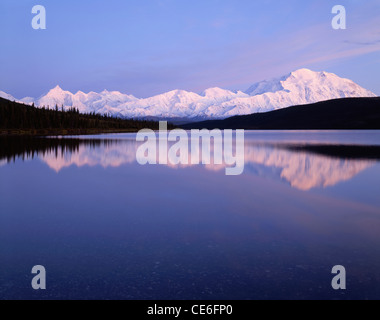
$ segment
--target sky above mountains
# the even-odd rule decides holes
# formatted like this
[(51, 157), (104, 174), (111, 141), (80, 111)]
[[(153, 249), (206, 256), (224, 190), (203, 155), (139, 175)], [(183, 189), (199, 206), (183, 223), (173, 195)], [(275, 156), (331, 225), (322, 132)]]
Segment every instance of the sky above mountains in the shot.
[[(234, 90), (249, 86), (254, 82), (279, 76), (303, 67), (331, 72), (350, 79), (380, 96), (380, 27), (379, 22), (380, 2), (376, 0), (343, 0), (338, 2), (347, 9), (347, 30), (334, 30), (331, 26), (333, 4), (330, 0), (290, 1), (215, 0), (191, 1), (165, 0), (97, 0), (65, 1), (1, 0), (0, 5), (1, 48), (0, 53), (0, 89), (17, 97), (37, 96), (58, 84), (70, 91), (101, 91), (105, 89), (130, 93), (138, 97), (146, 97), (176, 89), (201, 92), (205, 89), (216, 86)], [(45, 5), (47, 13), (47, 30), (37, 30), (31, 28), (31, 9), (36, 4)]]

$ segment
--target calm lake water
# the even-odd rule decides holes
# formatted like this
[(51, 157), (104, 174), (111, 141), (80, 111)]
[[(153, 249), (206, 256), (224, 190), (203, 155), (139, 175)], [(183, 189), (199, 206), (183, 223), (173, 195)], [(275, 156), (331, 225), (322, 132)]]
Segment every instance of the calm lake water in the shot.
[[(52, 139), (47, 138), (31, 139), (1, 138), (0, 150), (0, 299), (286, 299), (380, 299), (380, 131), (374, 131), (270, 132), (245, 132), (245, 172), (239, 176), (226, 176), (223, 165), (166, 166), (162, 165), (141, 166), (136, 161), (137, 144), (134, 133)], [(347, 291), (333, 291), (331, 268), (341, 264), (347, 269)], [(47, 271), (47, 290), (33, 291), (31, 270), (34, 265), (44, 265)]]

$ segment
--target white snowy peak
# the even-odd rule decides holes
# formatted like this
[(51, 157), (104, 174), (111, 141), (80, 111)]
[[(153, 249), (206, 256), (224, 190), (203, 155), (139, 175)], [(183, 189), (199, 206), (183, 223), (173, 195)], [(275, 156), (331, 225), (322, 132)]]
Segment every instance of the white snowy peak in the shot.
[(2, 91), (0, 91), (0, 98), (2, 98), (12, 101), (17, 101), (17, 99), (13, 97), (13, 96)]
[(285, 92), (294, 95), (299, 95), (303, 96), (308, 93), (306, 92), (313, 93), (316, 99), (322, 98), (324, 94), (328, 100), (333, 96), (339, 98), (361, 96), (375, 96), (373, 93), (361, 87), (348, 79), (341, 78), (332, 73), (322, 72), (315, 72), (308, 69), (300, 69), (283, 77), (275, 79), (262, 81), (251, 86), (246, 92), (249, 96), (254, 96), (269, 93)]
[(123, 94), (117, 91), (112, 91), (112, 92), (105, 90), (100, 93), (92, 92), (87, 94), (79, 90), (76, 94), (66, 91), (57, 86), (55, 88), (50, 90), (47, 94), (39, 98), (35, 103), (36, 105), (41, 107), (43, 106), (51, 108), (56, 106), (61, 107), (62, 106), (66, 109), (72, 107), (76, 107), (82, 112), (90, 112), (118, 114), (119, 110), (116, 108), (120, 105), (127, 102), (138, 100), (138, 99), (130, 95)]
[(62, 106), (72, 106), (73, 102), (73, 95), (71, 92), (62, 90), (58, 85), (56, 87), (52, 89), (46, 94), (40, 97), (35, 103), (38, 106), (42, 107), (42, 106), (54, 108), (57, 104), (60, 108)]
[(243, 99), (235, 100), (236, 106), (224, 115), (229, 116), (269, 111), (297, 105), (314, 103), (333, 99), (355, 97), (375, 97), (376, 95), (370, 91), (365, 89), (348, 79), (341, 78), (334, 74), (325, 72), (316, 72), (306, 69), (301, 69), (291, 73), (286, 76), (268, 81), (264, 81), (254, 84), (245, 92), (250, 95), (250, 99)]
[[(141, 99), (116, 91), (109, 91), (105, 90), (100, 93), (93, 92), (87, 93), (79, 91), (75, 94), (64, 90), (58, 86), (52, 89), (46, 94), (35, 100), (29, 97), (17, 101), (30, 104), (35, 103), (36, 106), (53, 108), (57, 105), (65, 108), (76, 107), (81, 112), (92, 112), (132, 118), (154, 118), (171, 119), (178, 118), (191, 120), (206, 119), (221, 119), (236, 115), (242, 115), (275, 110), (296, 105), (313, 103), (332, 99), (352, 97), (375, 97), (375, 94), (365, 89), (348, 79), (341, 78), (334, 74), (325, 72), (316, 72), (306, 69), (299, 69), (285, 76), (275, 79), (262, 81), (254, 84), (246, 91), (232, 91), (219, 88), (210, 88), (199, 94), (182, 90), (175, 90), (147, 98)], [(18, 100), (11, 96), (1, 91), (0, 96), (10, 100)]]

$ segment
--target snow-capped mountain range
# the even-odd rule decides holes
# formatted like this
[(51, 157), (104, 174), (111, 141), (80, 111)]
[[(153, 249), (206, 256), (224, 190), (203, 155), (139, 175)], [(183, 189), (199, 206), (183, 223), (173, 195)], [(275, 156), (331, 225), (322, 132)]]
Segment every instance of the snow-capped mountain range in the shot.
[(37, 99), (29, 97), (21, 99), (17, 99), (7, 93), (0, 91), (0, 97), (10, 100), (30, 104), (34, 103), (36, 106), (53, 108), (57, 105), (66, 109), (72, 107), (78, 108), (80, 112), (85, 113), (93, 112), (103, 114), (107, 113), (116, 116), (130, 118), (181, 119), (193, 120), (208, 119), (223, 119), (228, 117), (270, 111), (296, 105), (313, 103), (337, 98), (356, 97), (375, 97), (376, 95), (348, 79), (341, 78), (334, 74), (325, 72), (316, 72), (306, 69), (300, 69), (280, 78), (258, 82), (245, 91), (232, 91), (219, 88), (210, 88), (199, 94), (182, 90), (175, 90), (148, 98), (141, 99), (115, 91), (110, 92), (106, 90), (100, 93), (91, 92), (87, 93), (79, 91), (75, 94), (63, 90), (58, 86), (51, 90), (46, 94)]

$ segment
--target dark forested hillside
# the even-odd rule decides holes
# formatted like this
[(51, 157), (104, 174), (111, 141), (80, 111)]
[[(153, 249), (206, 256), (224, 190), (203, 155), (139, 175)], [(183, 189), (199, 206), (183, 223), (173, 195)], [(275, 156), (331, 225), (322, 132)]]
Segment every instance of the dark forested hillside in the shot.
[(150, 121), (141, 121), (115, 118), (107, 115), (89, 114), (81, 114), (75, 107), (67, 111), (63, 111), (57, 106), (53, 109), (37, 108), (33, 106), (26, 105), (0, 98), (0, 131), (3, 133), (12, 133), (59, 134), (81, 134), (101, 132), (129, 132), (137, 131), (144, 128), (158, 129), (158, 123)]
[(338, 129), (380, 129), (380, 98), (346, 98), (326, 101), (308, 105), (300, 105), (269, 112), (249, 115), (231, 117), (224, 120), (213, 120), (183, 125), (182, 127), (186, 129), (212, 129), (216, 128), (223, 129), (271, 130), (299, 130)]

